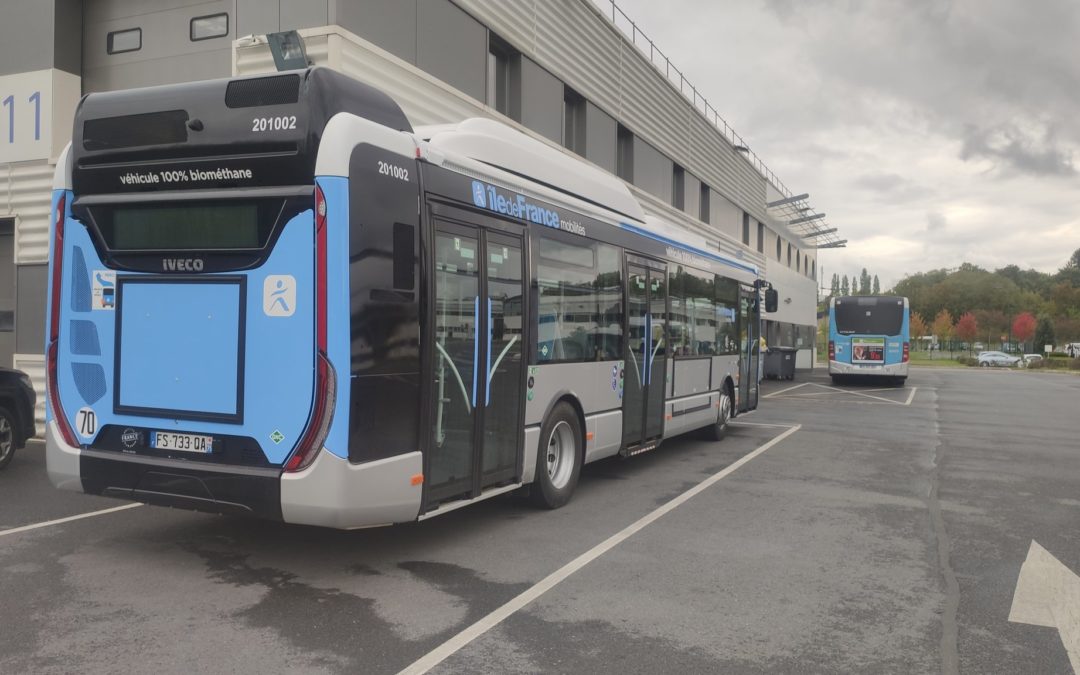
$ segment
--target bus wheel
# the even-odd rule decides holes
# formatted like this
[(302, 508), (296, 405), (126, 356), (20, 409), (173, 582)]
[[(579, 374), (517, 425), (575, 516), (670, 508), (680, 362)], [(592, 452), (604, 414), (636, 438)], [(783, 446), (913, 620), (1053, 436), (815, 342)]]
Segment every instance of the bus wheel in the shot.
[(903, 387), (906, 383), (907, 376), (898, 376), (893, 378), (893, 385), (897, 387)]
[(720, 393), (718, 418), (716, 423), (706, 428), (707, 437), (715, 441), (719, 441), (723, 439), (729, 428), (732, 415), (732, 399), (730, 387), (726, 387)]
[(573, 408), (567, 402), (559, 402), (545, 421), (541, 433), (541, 444), (537, 459), (535, 484), (530, 492), (534, 504), (542, 508), (553, 509), (561, 507), (569, 501), (578, 481), (583, 458), (582, 433), (579, 419)]

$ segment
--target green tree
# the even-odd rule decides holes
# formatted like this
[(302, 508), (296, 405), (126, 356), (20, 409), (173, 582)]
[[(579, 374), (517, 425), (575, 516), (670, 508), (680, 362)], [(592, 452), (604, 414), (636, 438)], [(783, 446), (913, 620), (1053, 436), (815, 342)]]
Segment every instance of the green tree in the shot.
[(1048, 315), (1042, 315), (1038, 320), (1035, 335), (1034, 351), (1037, 353), (1043, 353), (1045, 345), (1054, 345), (1056, 341), (1053, 320)]
[(835, 296), (839, 295), (840, 289), (840, 282), (838, 274), (834, 273), (832, 276), (830, 290), (830, 295)]
[(843, 297), (849, 295), (849, 282), (847, 276), (843, 276), (840, 287), (840, 293)]
[(874, 274), (873, 278), (872, 295), (880, 295), (881, 291), (880, 281), (879, 280), (878, 275)]
[(860, 273), (859, 290), (860, 295), (869, 295), (871, 292), (871, 278), (865, 266)]

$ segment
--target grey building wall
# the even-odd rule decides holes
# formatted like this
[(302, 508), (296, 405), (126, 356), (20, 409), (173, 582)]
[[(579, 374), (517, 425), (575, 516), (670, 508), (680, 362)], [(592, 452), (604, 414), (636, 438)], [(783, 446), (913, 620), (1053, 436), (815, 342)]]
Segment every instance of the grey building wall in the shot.
[[(231, 42), (236, 34), (236, 20), (237, 8), (232, 0), (215, 0), (193, 4), (188, 0), (95, 0), (85, 4), (83, 16), (83, 92), (103, 91), (224, 77), (231, 75)], [(229, 13), (229, 30), (226, 36), (206, 40), (190, 41), (190, 19), (220, 12)], [(108, 32), (137, 28), (142, 30), (142, 45), (140, 50), (117, 54), (107, 54)], [(264, 0), (257, 5), (238, 0), (249, 11), (263, 11), (271, 15), (277, 13), (278, 4)], [(298, 0), (281, 0), (281, 13), (288, 11)], [(313, 3), (313, 7), (323, 6), (321, 22), (312, 25), (325, 25), (326, 16), (325, 1)], [(316, 20), (321, 17), (314, 11)]]
[[(415, 65), (417, 61), (417, 42), (418, 0), (367, 0), (360, 2), (353, 0), (339, 0), (330, 5), (330, 23), (338, 25), (402, 59)], [(246, 0), (250, 2), (259, 2), (263, 0)], [(240, 35), (248, 34), (240, 31)]]
[(44, 338), (48, 266), (39, 264), (18, 266), (16, 287), (17, 291), (16, 312), (17, 334), (15, 345), (16, 354), (38, 354), (44, 352)]
[(561, 81), (527, 57), (520, 55), (518, 75), (511, 87), (511, 105), (510, 116), (532, 130), (557, 143), (561, 143), (563, 130), (563, 101), (564, 85)]
[(684, 204), (683, 211), (695, 218), (698, 218), (700, 214), (700, 202), (701, 182), (698, 178), (688, 171), (686, 171), (684, 177), (684, 195), (683, 202)]
[(14, 322), (15, 314), (15, 282), (16, 278), (14, 262), (14, 223), (12, 218), (0, 219), (0, 366), (10, 366), (13, 360), (15, 340)]
[(81, 69), (81, 50), (82, 0), (0, 0), (0, 62), (0, 75), (27, 72), (55, 68), (78, 74)]
[(710, 225), (737, 240), (741, 242), (742, 230), (742, 210), (713, 189), (710, 193)]
[(633, 184), (671, 204), (672, 190), (673, 162), (661, 152), (644, 140), (635, 136), (633, 148)]
[(617, 121), (590, 101), (586, 101), (585, 157), (600, 167), (612, 173), (616, 173), (616, 163), (617, 153), (616, 149), (617, 127)]
[(480, 101), (486, 100), (488, 39), (486, 27), (447, 0), (421, 0), (418, 6), (417, 55), (416, 65), (428, 73)]

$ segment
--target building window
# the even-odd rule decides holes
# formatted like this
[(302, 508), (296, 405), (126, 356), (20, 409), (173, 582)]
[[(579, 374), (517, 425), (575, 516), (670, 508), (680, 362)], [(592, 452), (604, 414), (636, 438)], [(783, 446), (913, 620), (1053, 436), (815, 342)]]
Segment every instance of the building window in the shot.
[(135, 51), (141, 49), (141, 28), (135, 28), (109, 32), (107, 35), (107, 50), (108, 54), (117, 54)]
[(705, 223), (709, 223), (710, 213), (710, 196), (711, 190), (706, 184), (702, 183), (700, 187), (699, 214), (699, 219)]
[(487, 83), (487, 104), (502, 114), (510, 116), (511, 112), (510, 100), (511, 92), (512, 65), (517, 52), (507, 43), (491, 32), (489, 40)]
[(792, 251), (793, 247), (791, 243), (788, 243), (787, 248), (787, 265), (790, 269), (792, 260)]
[(750, 244), (750, 218), (748, 213), (743, 212), (742, 217), (742, 243), (748, 247)]
[(757, 225), (757, 252), (764, 254), (764, 231), (765, 229), (763, 224), (759, 222)]
[(776, 242), (776, 260), (781, 261), (781, 257), (782, 245), (780, 237), (778, 235)]
[(229, 31), (229, 22), (227, 13), (216, 14), (192, 18), (190, 22), (189, 32), (191, 41), (197, 41), (222, 37), (226, 36)]
[(568, 86), (564, 86), (564, 100), (563, 111), (564, 119), (563, 142), (564, 147), (581, 156), (585, 156), (586, 148), (586, 99)]
[(816, 260), (811, 262), (811, 278), (816, 280)]
[(672, 205), (679, 210), (685, 210), (685, 170), (677, 164), (673, 164), (672, 191)]
[(801, 252), (797, 250), (796, 253), (796, 261), (795, 268), (797, 272), (802, 268), (802, 263)]
[(619, 123), (617, 127), (617, 158), (616, 165), (618, 177), (628, 182), (633, 183), (634, 145), (634, 137), (631, 131)]

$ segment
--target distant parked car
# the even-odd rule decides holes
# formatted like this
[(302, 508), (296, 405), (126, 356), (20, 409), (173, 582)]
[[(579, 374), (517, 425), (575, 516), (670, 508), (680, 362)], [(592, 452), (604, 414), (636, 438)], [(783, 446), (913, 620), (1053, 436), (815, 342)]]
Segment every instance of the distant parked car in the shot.
[(972, 347), (974, 351), (980, 352), (986, 349), (986, 347), (983, 343), (979, 342), (975, 342)]
[(979, 366), (983, 367), (998, 366), (1002, 366), (1009, 367), (1014, 366), (1021, 361), (1021, 357), (1012, 356), (1000, 351), (985, 351), (978, 354), (977, 359)]
[(1026, 367), (1033, 363), (1042, 362), (1043, 360), (1043, 356), (1039, 354), (1024, 354), (1022, 358), (1022, 365)]
[(0, 367), (0, 471), (10, 463), (16, 449), (23, 447), (28, 439), (35, 434), (34, 411), (36, 396), (29, 377), (20, 371)]
[(1064, 350), (1067, 355), (1071, 358), (1080, 358), (1080, 341), (1075, 343), (1070, 343), (1065, 345)]

